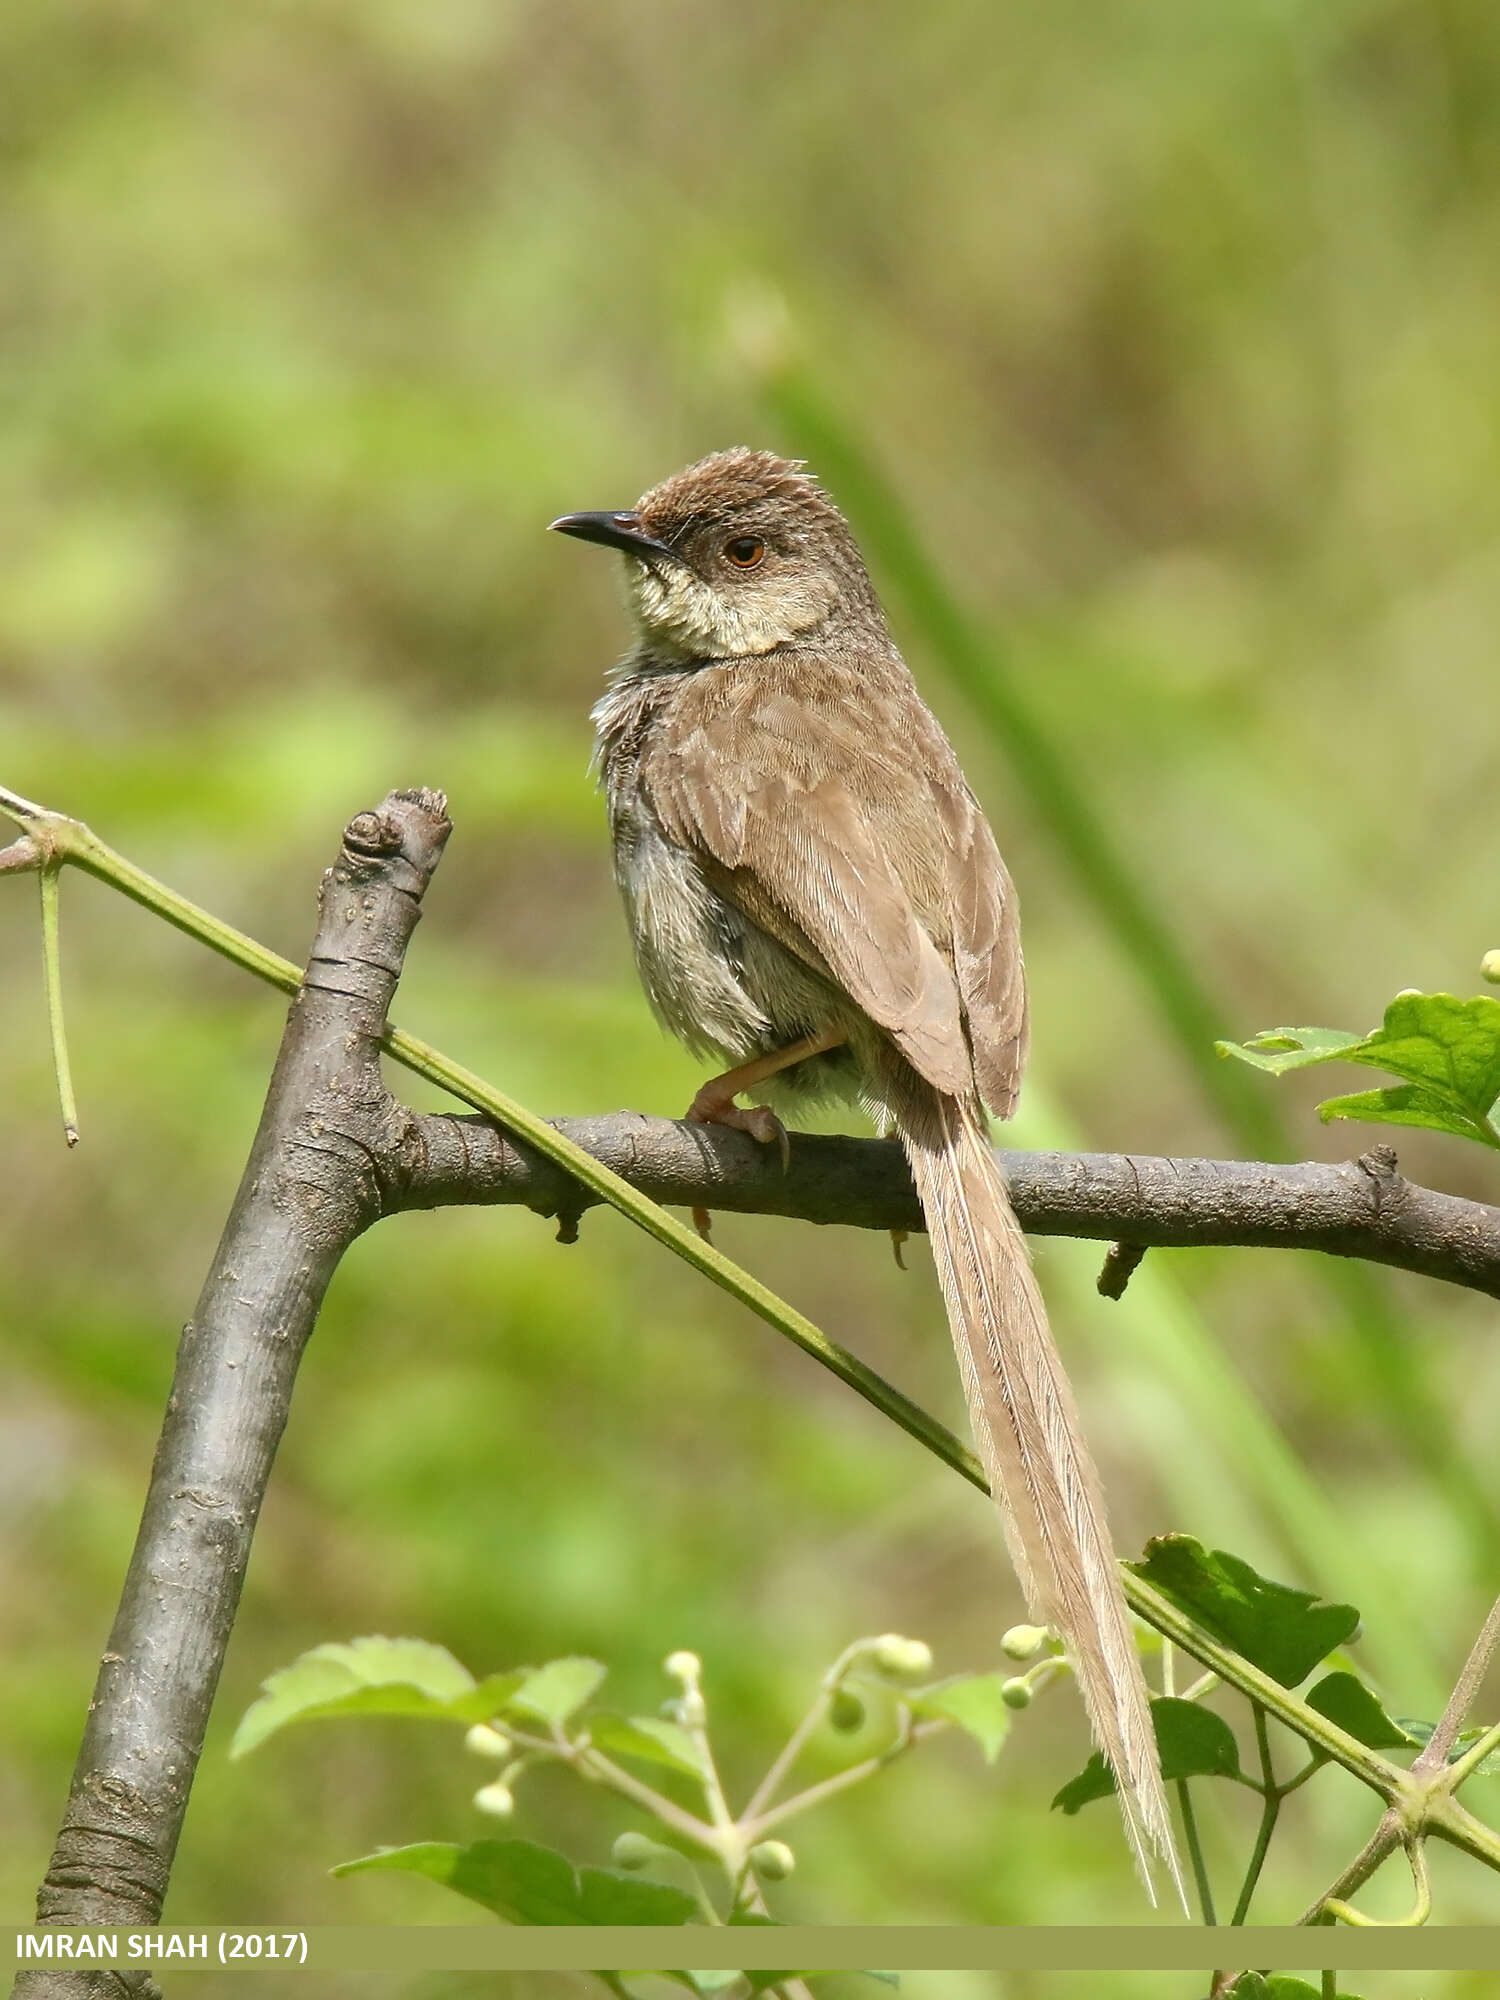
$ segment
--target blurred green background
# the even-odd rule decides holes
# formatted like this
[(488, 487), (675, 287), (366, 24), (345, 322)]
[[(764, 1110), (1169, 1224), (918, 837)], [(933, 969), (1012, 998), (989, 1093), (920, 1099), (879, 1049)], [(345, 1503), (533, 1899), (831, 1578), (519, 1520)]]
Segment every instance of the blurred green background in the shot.
[[(273, 0), (253, 10), (25, 0), (0, 12), (7, 113), (0, 139), (0, 780), (73, 814), (185, 893), (297, 960), (342, 822), (396, 784), (445, 786), (456, 828), (400, 993), (399, 1019), (545, 1113), (685, 1106), (699, 1073), (650, 1023), (615, 904), (585, 715), (624, 633), (611, 563), (541, 531), (560, 510), (618, 505), (690, 457), (741, 440), (808, 454), (855, 518), (923, 686), (953, 733), (1022, 886), (1037, 1033), (1017, 1144), (1337, 1159), (1383, 1135), (1316, 1124), (1317, 1079), (1212, 1081), (1182, 1009), (1234, 1037), (1286, 1019), (1366, 1029), (1400, 986), (1475, 991), (1480, 952), (1500, 941), (1494, 882), (1500, 586), (1500, 17), (1480, 0), (1187, 0), (605, 8), (558, 0)], [(391, 1724), (305, 1731), (231, 1768), (227, 1735), (265, 1674), (318, 1640), (380, 1630), (441, 1640), (478, 1672), (578, 1650), (610, 1661), (620, 1706), (654, 1707), (667, 1650), (699, 1650), (730, 1774), (753, 1777), (849, 1638), (895, 1627), (930, 1639), (943, 1669), (989, 1667), (1020, 1603), (982, 1499), (613, 1215), (590, 1215), (574, 1248), (512, 1211), (402, 1217), (355, 1248), (305, 1364), (176, 1870), (169, 1921), (454, 1921), (464, 1907), (421, 1883), (323, 1872), (380, 1842), (479, 1836), (474, 1767), (448, 1739)], [(24, 1914), (45, 1860), (131, 1539), (172, 1359), (250, 1140), (283, 1015), (278, 999), (92, 882), (64, 882), (64, 955), (84, 1143), (64, 1153), (47, 1061), (33, 883), (1, 882), (0, 1907)], [(1396, 1712), (1432, 1715), (1500, 1581), (1494, 1306), (1454, 1290), (1267, 1252), (1153, 1254), (1119, 1306), (1093, 1295), (1099, 1248), (1050, 1242), (1038, 1254), (1126, 1548), (1181, 1527), (1365, 1612), (1364, 1660)], [(1021, 1719), (995, 1771), (946, 1741), (796, 1831), (801, 1866), (776, 1907), (804, 1921), (1145, 1921), (1112, 1815), (1046, 1811), (1088, 1748), (1076, 1704), (1058, 1690)], [(718, 1241), (950, 1423), (960, 1402), (925, 1249), (902, 1276), (882, 1239), (725, 1218)], [(1369, 1831), (1366, 1794), (1328, 1775), (1290, 1803), (1255, 1914), (1288, 1921)], [(515, 1830), (600, 1862), (622, 1817), (547, 1778), (524, 1790)], [(1478, 1149), (1402, 1135), (1408, 1173), (1495, 1200), (1495, 1167)], [(1253, 1801), (1204, 1789), (1199, 1811), (1226, 1904), (1248, 1845)], [(1434, 1856), (1439, 1918), (1493, 1921), (1500, 1885), (1461, 1856)], [(1152, 936), (1122, 938), (1123, 883), (1146, 895), (1180, 954), (1151, 985)]]

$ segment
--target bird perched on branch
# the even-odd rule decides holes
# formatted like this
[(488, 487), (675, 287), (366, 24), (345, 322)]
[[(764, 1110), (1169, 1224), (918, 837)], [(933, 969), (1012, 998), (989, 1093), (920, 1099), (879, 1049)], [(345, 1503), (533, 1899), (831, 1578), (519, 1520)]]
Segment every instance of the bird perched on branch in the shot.
[(1145, 1685), (1093, 1466), (1006, 1187), (986, 1134), (985, 1107), (1003, 1119), (1016, 1104), (1027, 1047), (1027, 1006), (1015, 893), (987, 822), (893, 641), (849, 525), (800, 464), (742, 448), (712, 456), (666, 479), (626, 511), (568, 514), (552, 527), (623, 552), (636, 636), (594, 712), (618, 877), (642, 979), (655, 1013), (694, 1053), (726, 1067), (699, 1091), (689, 1113), (784, 1145), (786, 1131), (770, 1107), (832, 1096), (859, 1100), (904, 1146), (922, 1202), (978, 1448), (1032, 1614), (1061, 1633), (1097, 1738), (1115, 1773), (1128, 1835), (1148, 1888), (1153, 1850), (1181, 1889)]

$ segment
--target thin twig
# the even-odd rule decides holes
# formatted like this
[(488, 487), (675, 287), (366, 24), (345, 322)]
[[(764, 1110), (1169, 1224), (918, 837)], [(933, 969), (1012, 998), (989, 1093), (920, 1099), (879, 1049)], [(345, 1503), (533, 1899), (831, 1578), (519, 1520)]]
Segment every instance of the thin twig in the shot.
[(1183, 1778), (1175, 1783), (1186, 1847), (1200, 1903), (1203, 1925), (1210, 1927), (1218, 1925), (1214, 1902), (1188, 1780)]
[(39, 874), (44, 973), (48, 1018), (54, 1070), (65, 1139), (69, 1148), (77, 1145), (79, 1137), (77, 1114), (67, 1042), (61, 983), (58, 866), (44, 863)]
[(1261, 1874), (1280, 1811), (1282, 1795), (1276, 1784), (1265, 1711), (1259, 1703), (1252, 1703), (1252, 1709), (1261, 1772), (1262, 1811), (1255, 1841), (1231, 1920), (1233, 1926), (1243, 1926)]
[(1440, 1781), (1443, 1789), (1455, 1792), (1472, 1775), (1500, 1745), (1500, 1723), (1487, 1728), (1465, 1751), (1463, 1755), (1446, 1766)]
[(766, 1810), (753, 1820), (742, 1818), (741, 1829), (747, 1842), (752, 1845), (773, 1827), (875, 1774), (915, 1744), (950, 1726), (944, 1718), (933, 1718), (905, 1728), (895, 1743), (886, 1750), (845, 1769)]
[(1374, 1832), (1364, 1846), (1325, 1893), (1314, 1902), (1298, 1921), (1303, 1927), (1330, 1924), (1336, 1921), (1335, 1905), (1347, 1907), (1345, 1899), (1369, 1879), (1405, 1838), (1400, 1815), (1389, 1810), (1381, 1819)]
[(41, 850), (29, 836), (23, 835), (0, 850), (0, 874), (15, 872), (29, 872), (41, 866), (43, 858)]
[(763, 1777), (741, 1814), (742, 1822), (754, 1819), (773, 1799), (807, 1743), (823, 1720), (833, 1697), (851, 1666), (868, 1648), (869, 1641), (855, 1641), (843, 1651), (824, 1674), (816, 1697)]
[(1432, 1735), (1414, 1760), (1411, 1769), (1413, 1777), (1422, 1777), (1445, 1766), (1451, 1751), (1485, 1676), (1500, 1638), (1500, 1599), (1497, 1599), (1473, 1645)]

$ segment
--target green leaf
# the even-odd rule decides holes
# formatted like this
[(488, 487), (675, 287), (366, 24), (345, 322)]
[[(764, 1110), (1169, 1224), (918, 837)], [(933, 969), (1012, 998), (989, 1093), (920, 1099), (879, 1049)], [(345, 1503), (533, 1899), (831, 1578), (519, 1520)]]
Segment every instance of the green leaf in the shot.
[(1410, 1747), (1415, 1740), (1401, 1725), (1388, 1715), (1374, 1694), (1352, 1673), (1340, 1671), (1325, 1675), (1303, 1698), (1308, 1706), (1335, 1723), (1358, 1741), (1373, 1749)]
[(454, 1719), (472, 1723), (492, 1720), (501, 1715), (515, 1691), (526, 1681), (531, 1670), (523, 1668), (500, 1674), (489, 1675), (475, 1685), (470, 1692), (454, 1699), (448, 1706)]
[[(780, 1971), (753, 1970), (741, 1975), (748, 1981), (751, 1995), (758, 1995), (779, 1982), (794, 1978), (810, 1983), (830, 1977), (847, 1976), (840, 1973), (816, 1970)], [(858, 1970), (858, 1976), (869, 1978), (889, 1987), (899, 1989), (901, 1977), (894, 1972), (863, 1968)]]
[(369, 1637), (318, 1646), (266, 1679), (263, 1693), (242, 1718), (230, 1748), (231, 1758), (241, 1757), (289, 1723), (316, 1717), (364, 1714), (404, 1714), (451, 1720), (477, 1719), (462, 1705), (476, 1693), (475, 1679), (446, 1649), (422, 1640)]
[(1325, 1656), (1348, 1639), (1358, 1626), (1359, 1614), (1351, 1605), (1322, 1602), (1310, 1593), (1266, 1579), (1240, 1559), (1224, 1551), (1208, 1551), (1193, 1537), (1174, 1535), (1154, 1539), (1147, 1544), (1144, 1561), (1129, 1566), (1222, 1641), (1289, 1688), (1301, 1681)]
[[(769, 1969), (747, 1969), (739, 1972), (725, 1970), (673, 1972), (662, 1975), (709, 2000), (743, 1981), (750, 1999), (785, 1981), (796, 1979), (809, 1983), (830, 1977), (844, 1977), (849, 1975), (816, 1970)], [(891, 1972), (863, 1969), (858, 1976), (870, 1978), (893, 1988), (899, 1988), (900, 1976)], [(748, 1914), (739, 1918), (731, 1917), (730, 1922), (769, 1924), (772, 1920)]]
[[(1237, 1777), (1240, 1773), (1238, 1749), (1232, 1730), (1223, 1718), (1195, 1703), (1172, 1697), (1153, 1698), (1151, 1708), (1162, 1777), (1168, 1782), (1197, 1776)], [(1071, 1816), (1092, 1800), (1112, 1795), (1116, 1788), (1114, 1775), (1102, 1754), (1095, 1751), (1082, 1771), (1052, 1799), (1052, 1806)]]
[(1450, 994), (1399, 995), (1387, 1008), (1382, 1026), (1362, 1039), (1327, 1029), (1278, 1029), (1258, 1035), (1247, 1044), (1217, 1043), (1218, 1050), (1276, 1074), (1339, 1059), (1377, 1068), (1404, 1080), (1400, 1086), (1325, 1100), (1319, 1114), (1325, 1121), (1344, 1118), (1434, 1129), (1500, 1149), (1500, 1126), (1495, 1115), (1500, 1096), (1500, 1000), (1486, 995), (1463, 1001)]
[[(1284, 1974), (1263, 1975), (1253, 1971), (1242, 1973), (1230, 1990), (1229, 2000), (1320, 2000), (1319, 1990), (1303, 1980)], [(1357, 2000), (1357, 1996), (1341, 1991), (1336, 2000)]]
[(956, 1679), (907, 1697), (913, 1713), (927, 1717), (943, 1717), (955, 1723), (978, 1742), (988, 1763), (993, 1763), (1009, 1731), (1014, 1712), (1002, 1700), (1001, 1689), (1010, 1677), (999, 1672)]
[(1387, 1088), (1348, 1094), (1323, 1101), (1318, 1107), (1319, 1118), (1325, 1123), (1341, 1120), (1384, 1123), (1432, 1130), (1493, 1145), (1486, 1129), (1476, 1129), (1472, 1120), (1456, 1112), (1442, 1095), (1409, 1084)]
[(603, 1713), (589, 1716), (588, 1731), (590, 1740), (602, 1750), (614, 1756), (625, 1756), (667, 1767), (700, 1782), (706, 1775), (700, 1753), (691, 1736), (679, 1725), (661, 1718), (647, 1717), (624, 1718), (613, 1714)]
[(1240, 1773), (1239, 1751), (1232, 1729), (1220, 1715), (1195, 1703), (1174, 1697), (1157, 1697), (1151, 1704), (1163, 1779), (1171, 1781), (1197, 1776), (1237, 1777)]
[(578, 1872), (578, 1915), (567, 1920), (592, 1926), (688, 1923), (699, 1911), (694, 1899), (681, 1890), (634, 1875), (584, 1866)]
[(1215, 1048), (1221, 1055), (1234, 1057), (1272, 1074), (1279, 1074), (1337, 1058), (1360, 1043), (1361, 1038), (1350, 1032), (1311, 1027), (1282, 1028), (1261, 1032), (1243, 1044), (1224, 1041), (1216, 1042)]
[(553, 1661), (529, 1673), (504, 1705), (507, 1709), (516, 1710), (558, 1727), (584, 1705), (607, 1676), (607, 1667), (589, 1658), (569, 1657)]
[(666, 1885), (589, 1867), (577, 1872), (564, 1855), (534, 1842), (512, 1840), (476, 1842), (466, 1847), (432, 1841), (379, 1852), (339, 1865), (332, 1872), (337, 1876), (384, 1870), (417, 1873), (439, 1882), (508, 1921), (520, 1925), (683, 1925), (697, 1913), (694, 1898)]

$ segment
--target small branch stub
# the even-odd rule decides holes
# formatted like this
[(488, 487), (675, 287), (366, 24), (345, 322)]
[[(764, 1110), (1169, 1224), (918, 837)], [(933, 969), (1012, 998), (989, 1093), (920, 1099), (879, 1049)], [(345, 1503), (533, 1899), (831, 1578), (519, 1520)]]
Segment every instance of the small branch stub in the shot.
[(27, 872), (40, 868), (43, 858), (42, 848), (29, 836), (23, 835), (0, 850), (0, 874), (15, 872)]
[(1101, 1296), (1115, 1301), (1122, 1297), (1130, 1279), (1145, 1257), (1146, 1245), (1117, 1240), (1108, 1250), (1097, 1281), (1097, 1289)]

